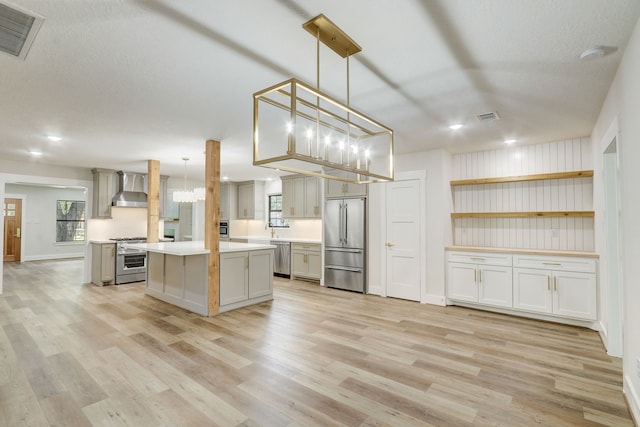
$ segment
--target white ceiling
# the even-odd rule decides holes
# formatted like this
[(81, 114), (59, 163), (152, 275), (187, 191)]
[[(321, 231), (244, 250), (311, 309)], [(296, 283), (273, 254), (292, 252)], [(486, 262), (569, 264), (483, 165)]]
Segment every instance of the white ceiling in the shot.
[[(636, 0), (402, 0), (248, 0), (226, 1), (194, 0), (175, 1), (131, 0), (11, 0), (15, 4), (47, 18), (25, 61), (0, 54), (0, 158), (63, 165), (146, 171), (146, 159), (159, 159), (162, 173), (180, 178), (184, 170), (183, 156), (190, 156), (189, 177), (203, 177), (205, 139), (222, 140), (222, 173), (233, 179), (267, 179), (274, 171), (251, 166), (252, 93), (294, 76), (315, 85), (316, 75), (316, 40), (300, 26), (319, 13), (325, 14), (364, 48), (351, 59), (351, 105), (394, 130), (396, 153), (408, 153), (441, 147), (453, 152), (496, 148), (507, 138), (517, 138), (519, 145), (589, 135), (632, 31), (640, 15), (640, 2)], [(323, 45), (321, 52), (321, 90), (342, 100), (346, 98), (346, 62)], [(617, 47), (617, 51), (598, 60), (579, 61), (579, 53), (594, 45)], [(497, 110), (503, 119), (491, 123), (479, 122), (474, 115)], [(45, 155), (35, 160), (28, 154), (29, 149), (40, 149)], [(447, 127), (457, 121), (467, 125), (455, 133)], [(55, 144), (45, 137), (51, 133), (64, 138)]]

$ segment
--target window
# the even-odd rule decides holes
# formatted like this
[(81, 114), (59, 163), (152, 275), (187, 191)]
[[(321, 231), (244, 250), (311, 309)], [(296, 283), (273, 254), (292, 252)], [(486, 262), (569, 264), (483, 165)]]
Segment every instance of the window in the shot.
[(56, 208), (56, 242), (76, 242), (85, 240), (85, 218), (86, 210), (84, 201), (80, 201), (58, 200)]
[(269, 195), (269, 226), (272, 227), (289, 228), (289, 220), (282, 217), (282, 194), (276, 194), (274, 195)]

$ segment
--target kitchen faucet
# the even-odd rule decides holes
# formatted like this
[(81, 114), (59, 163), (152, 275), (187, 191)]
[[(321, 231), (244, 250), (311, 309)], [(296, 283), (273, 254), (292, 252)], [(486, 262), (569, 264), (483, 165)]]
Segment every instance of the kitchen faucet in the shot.
[(265, 225), (265, 231), (268, 228), (272, 229), (271, 230), (271, 238), (274, 238), (275, 234), (275, 232), (274, 228), (269, 221)]

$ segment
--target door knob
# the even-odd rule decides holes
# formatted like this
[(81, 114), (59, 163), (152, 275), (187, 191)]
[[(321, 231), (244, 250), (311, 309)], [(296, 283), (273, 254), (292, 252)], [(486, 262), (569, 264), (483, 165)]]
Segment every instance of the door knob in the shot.
[(21, 229), (19, 226), (16, 230), (16, 234), (15, 237), (17, 238), (21, 238)]
[(395, 245), (389, 242), (387, 242), (386, 245), (388, 248), (395, 246)]

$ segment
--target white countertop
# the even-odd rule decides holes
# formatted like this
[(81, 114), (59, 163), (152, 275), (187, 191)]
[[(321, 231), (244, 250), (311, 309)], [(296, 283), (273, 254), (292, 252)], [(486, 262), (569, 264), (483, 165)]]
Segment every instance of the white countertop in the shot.
[(320, 239), (304, 238), (280, 237), (276, 237), (272, 238), (268, 236), (231, 236), (230, 239), (245, 239), (259, 241), (279, 241), (297, 243), (322, 244)]
[[(114, 244), (117, 242), (116, 241), (109, 239), (93, 239), (89, 240), (89, 243), (98, 244)], [(169, 242), (173, 241), (173, 239), (167, 238), (159, 238), (160, 243), (161, 242)]]
[[(128, 247), (145, 250), (151, 252), (180, 256), (198, 255), (205, 254), (210, 254), (209, 250), (204, 248), (204, 241), (183, 241), (181, 242), (140, 243), (132, 244), (127, 244)], [(275, 249), (274, 245), (247, 243), (223, 242), (219, 242), (220, 253), (233, 252), (249, 251), (265, 249)]]

